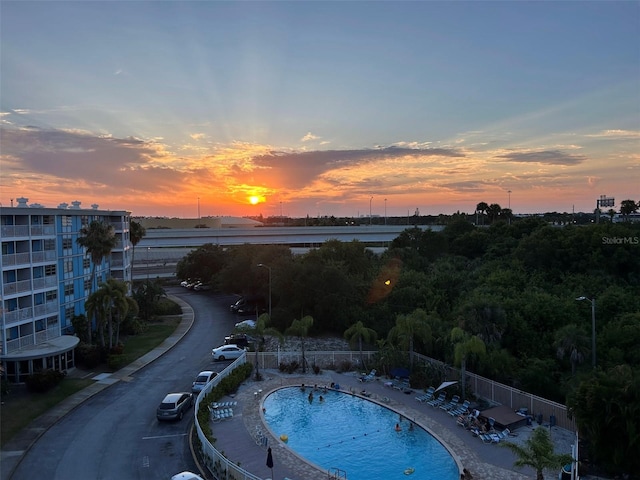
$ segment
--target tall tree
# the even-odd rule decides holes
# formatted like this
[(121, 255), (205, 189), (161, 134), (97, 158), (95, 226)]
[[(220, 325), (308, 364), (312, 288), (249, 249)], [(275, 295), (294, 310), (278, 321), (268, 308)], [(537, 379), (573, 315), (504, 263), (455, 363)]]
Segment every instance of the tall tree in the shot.
[(544, 469), (559, 469), (567, 464), (571, 464), (574, 460), (570, 454), (554, 454), (554, 446), (549, 433), (546, 428), (539, 427), (534, 429), (530, 437), (522, 445), (510, 442), (500, 442), (499, 446), (506, 447), (518, 457), (513, 466), (520, 467), (528, 466), (536, 470), (536, 480), (544, 480)]
[(410, 367), (413, 367), (414, 353), (414, 346), (415, 340), (419, 340), (426, 344), (430, 344), (432, 340), (432, 334), (431, 329), (428, 324), (428, 320), (426, 312), (419, 308), (406, 315), (399, 314), (396, 318), (396, 324), (389, 332), (388, 337), (391, 343), (398, 344), (402, 347), (406, 348), (409, 352)]
[(620, 205), (620, 212), (627, 221), (630, 215), (636, 212), (640, 209), (640, 201), (637, 205), (633, 200), (628, 199), (622, 201)]
[(313, 324), (314, 319), (310, 316), (306, 316), (298, 320), (299, 319), (294, 319), (290, 327), (285, 331), (285, 335), (289, 335), (296, 336), (300, 339), (301, 343), (302, 361), (302, 373), (306, 373), (305, 343), (305, 340), (308, 335), (309, 331)]
[(496, 222), (499, 218), (502, 211), (502, 207), (498, 204), (490, 204), (487, 210), (487, 214), (491, 223), (492, 223)]
[[(112, 250), (116, 246), (118, 241), (115, 235), (113, 227), (107, 223), (94, 220), (87, 226), (82, 227), (80, 234), (76, 241), (79, 245), (85, 249), (86, 253), (91, 259), (91, 272), (92, 282), (91, 293), (95, 292), (98, 286), (97, 273), (97, 268), (102, 262), (104, 258), (110, 255)], [(89, 317), (88, 326), (88, 333), (89, 343), (91, 343), (93, 318)]]
[[(485, 202), (481, 202), (477, 204), (476, 209), (476, 216), (479, 212), (480, 216), (481, 221), (482, 219), (482, 224), (484, 224), (484, 214), (488, 211), (489, 207), (489, 205)], [(477, 220), (476, 223), (478, 223)]]
[(364, 366), (363, 349), (363, 342), (372, 343), (377, 339), (377, 335), (376, 331), (365, 326), (362, 321), (358, 321), (347, 329), (344, 333), (344, 337), (351, 343), (357, 342), (360, 354), (361, 365)]
[(127, 287), (126, 283), (112, 278), (105, 282), (101, 283), (99, 289), (88, 297), (86, 304), (87, 311), (92, 317), (95, 316), (98, 320), (97, 324), (101, 345), (105, 348), (104, 331), (105, 324), (107, 327), (108, 346), (110, 350), (114, 344), (113, 319), (115, 317), (119, 319), (125, 317), (129, 308), (129, 304), (126, 299)]
[(466, 378), (466, 366), (467, 358), (471, 355), (484, 355), (486, 352), (486, 347), (483, 341), (478, 336), (469, 334), (460, 328), (458, 327), (454, 327), (451, 332), (450, 337), (454, 347), (454, 362), (456, 366), (460, 364), (461, 378), (462, 399), (466, 398), (465, 390)]
[[(135, 254), (135, 248), (136, 246), (146, 234), (146, 229), (138, 222), (131, 220), (130, 223), (129, 237), (132, 245), (132, 255), (131, 257), (132, 273), (131, 277), (133, 278), (133, 269)], [(147, 267), (148, 270), (148, 264)]]
[(576, 372), (577, 365), (583, 362), (584, 358), (583, 351), (589, 351), (589, 338), (584, 331), (574, 324), (569, 324), (555, 331), (555, 343), (557, 358), (562, 359), (568, 355), (571, 366), (572, 377)]

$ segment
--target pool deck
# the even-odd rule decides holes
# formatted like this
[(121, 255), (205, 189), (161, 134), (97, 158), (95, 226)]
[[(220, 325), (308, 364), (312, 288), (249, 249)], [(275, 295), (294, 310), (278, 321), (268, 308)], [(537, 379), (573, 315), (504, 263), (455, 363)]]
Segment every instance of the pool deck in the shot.
[[(213, 434), (216, 439), (215, 447), (224, 453), (227, 458), (253, 474), (266, 479), (272, 478), (270, 469), (266, 465), (266, 447), (257, 445), (254, 437), (257, 427), (267, 434), (274, 458), (273, 479), (308, 480), (327, 479), (327, 470), (322, 470), (304, 461), (289, 449), (284, 442), (269, 432), (262, 418), (261, 405), (262, 398), (276, 388), (289, 385), (323, 386), (338, 383), (343, 391), (359, 394), (364, 388), (371, 399), (394, 410), (428, 430), (447, 446), (461, 467), (467, 468), (476, 480), (522, 480), (535, 478), (535, 473), (531, 468), (517, 469), (512, 466), (516, 458), (511, 451), (494, 444), (486, 444), (465, 429), (457, 425), (455, 419), (442, 409), (433, 407), (415, 400), (420, 391), (407, 394), (384, 385), (385, 381), (380, 378), (364, 383), (359, 381), (359, 375), (353, 372), (341, 374), (329, 370), (318, 375), (285, 374), (275, 370), (262, 371), (263, 381), (249, 380), (243, 384), (233, 398), (226, 397), (220, 401), (237, 400), (233, 418), (212, 424)], [(550, 431), (557, 453), (571, 453), (571, 445), (574, 441), (574, 433), (554, 426)], [(517, 437), (509, 437), (510, 441), (523, 442), (538, 424), (516, 429)], [(555, 478), (559, 472), (545, 472), (546, 478)], [(549, 428), (548, 424), (542, 427)]]

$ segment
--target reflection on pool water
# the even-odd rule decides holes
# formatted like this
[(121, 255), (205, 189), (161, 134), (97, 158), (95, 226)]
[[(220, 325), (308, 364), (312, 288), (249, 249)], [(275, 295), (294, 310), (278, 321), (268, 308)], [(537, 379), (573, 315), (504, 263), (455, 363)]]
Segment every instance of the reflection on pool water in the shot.
[[(307, 460), (325, 470), (339, 469), (345, 472), (349, 480), (398, 479), (411, 477), (422, 480), (459, 480), (458, 466), (445, 447), (429, 433), (416, 425), (410, 430), (411, 421), (405, 418), (401, 420), (398, 414), (383, 406), (354, 395), (330, 390), (326, 392), (314, 391), (312, 401), (308, 396), (313, 389), (308, 386), (303, 393), (300, 387), (287, 387), (276, 390), (266, 397), (263, 404), (267, 424), (276, 437), (287, 438), (287, 446)], [(400, 426), (401, 430), (395, 431), (396, 424)]]

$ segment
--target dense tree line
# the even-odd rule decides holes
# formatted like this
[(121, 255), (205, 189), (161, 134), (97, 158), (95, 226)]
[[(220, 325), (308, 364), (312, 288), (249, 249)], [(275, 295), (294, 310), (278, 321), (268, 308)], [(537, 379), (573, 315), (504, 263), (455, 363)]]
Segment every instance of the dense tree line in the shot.
[[(246, 245), (227, 249), (209, 244), (190, 253), (178, 264), (178, 278), (199, 278), (210, 283), (216, 291), (268, 297), (271, 273), (272, 314), (268, 326), (284, 332), (305, 319), (313, 318), (304, 325), (309, 335), (332, 334), (341, 336), (346, 333), (361, 347), (377, 338), (430, 356), (524, 390), (569, 405), (581, 428), (588, 432), (590, 456), (601, 464), (619, 471), (638, 471), (640, 459), (631, 453), (640, 450), (640, 375), (640, 294), (640, 224), (625, 223), (557, 226), (538, 218), (513, 219), (508, 212), (494, 208), (495, 214), (485, 226), (476, 226), (463, 215), (454, 216), (441, 233), (411, 226), (395, 239), (383, 255), (375, 255), (360, 242), (329, 241), (305, 255), (293, 256), (287, 247)], [(597, 369), (591, 366), (592, 319), (590, 302), (576, 301), (580, 296), (595, 302)]]

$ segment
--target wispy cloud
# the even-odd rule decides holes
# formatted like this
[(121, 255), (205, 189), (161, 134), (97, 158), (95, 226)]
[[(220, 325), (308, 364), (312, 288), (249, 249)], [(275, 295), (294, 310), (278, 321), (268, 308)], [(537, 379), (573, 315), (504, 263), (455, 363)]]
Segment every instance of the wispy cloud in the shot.
[(568, 154), (558, 150), (543, 150), (541, 151), (513, 152), (498, 156), (497, 158), (501, 158), (511, 162), (526, 163), (534, 163), (550, 165), (563, 165), (567, 166), (580, 164), (587, 160), (587, 157), (582, 155)]

